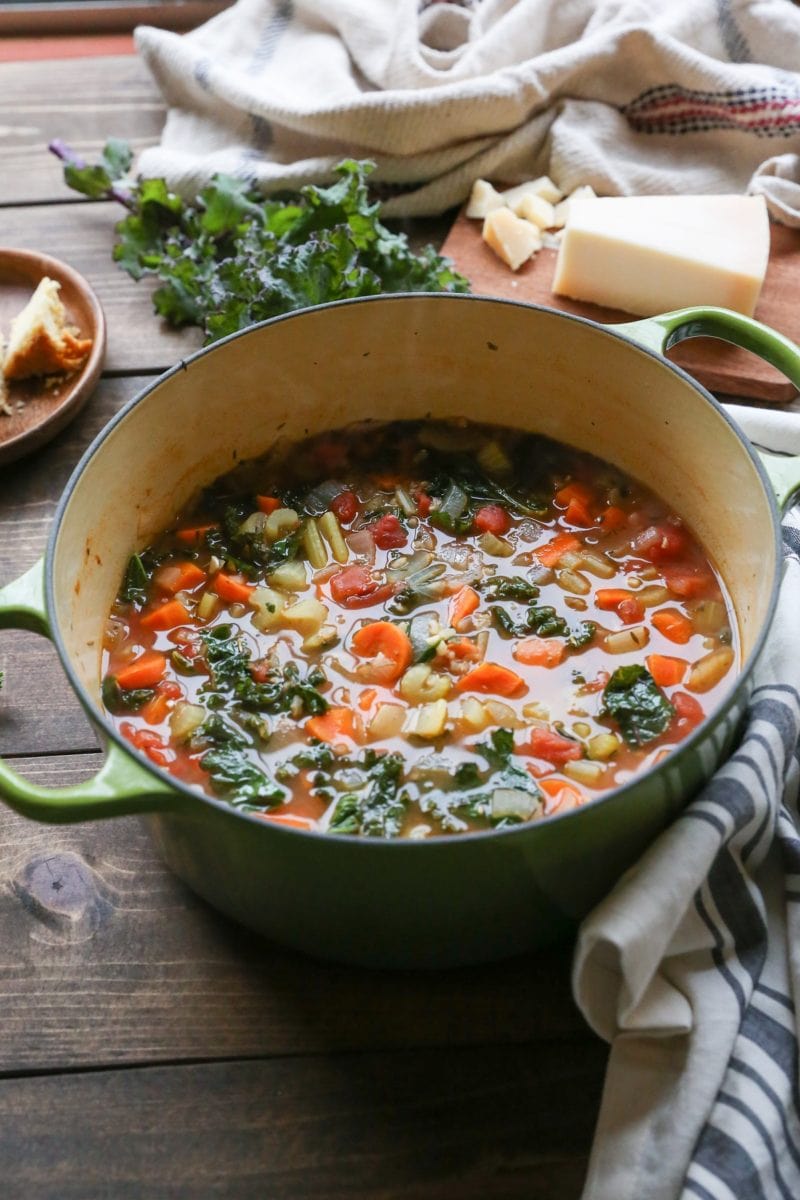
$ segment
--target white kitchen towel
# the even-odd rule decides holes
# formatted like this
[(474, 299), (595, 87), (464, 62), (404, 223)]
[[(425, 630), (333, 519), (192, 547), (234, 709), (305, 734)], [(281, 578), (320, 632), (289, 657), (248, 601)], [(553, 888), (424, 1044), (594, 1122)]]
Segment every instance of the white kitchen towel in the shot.
[(143, 26), (136, 31), (136, 44), (170, 107), (160, 146), (144, 150), (138, 168), (145, 175), (163, 176), (176, 190), (192, 194), (217, 171), (251, 177), (265, 191), (331, 181), (333, 165), (344, 156), (374, 159), (390, 216), (436, 214), (463, 201), (477, 176), (516, 182), (548, 171), (565, 191), (587, 182), (602, 194), (763, 192), (775, 219), (800, 225), (800, 8), (790, 0), (474, 0), (434, 3), (417, 0), (240, 0), (232, 7), (186, 36)]
[[(796, 509), (784, 518), (784, 574), (776, 619), (757, 671), (744, 734), (738, 749), (685, 811), (582, 924), (574, 961), (573, 990), (589, 1025), (612, 1046), (583, 1200), (796, 1200), (800, 1195), (800, 1099), (798, 1095), (798, 1018), (795, 1003), (800, 997), (800, 817), (798, 813), (800, 698), (800, 518)], [(784, 453), (800, 454), (800, 415), (731, 406), (728, 410), (756, 444)]]

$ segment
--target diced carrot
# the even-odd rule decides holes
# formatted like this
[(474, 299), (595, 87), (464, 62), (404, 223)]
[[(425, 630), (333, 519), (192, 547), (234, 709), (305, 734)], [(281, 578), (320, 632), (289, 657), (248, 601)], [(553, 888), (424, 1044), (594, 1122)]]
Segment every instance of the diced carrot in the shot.
[(272, 823), (305, 830), (313, 830), (316, 826), (316, 822), (308, 818), (288, 813), (258, 812), (255, 815)]
[(230, 603), (247, 603), (251, 594), (254, 590), (254, 585), (248, 584), (241, 575), (234, 575), (221, 571), (213, 578), (212, 589), (220, 598)]
[(608, 531), (615, 531), (624, 527), (627, 522), (627, 517), (625, 511), (621, 508), (612, 504), (602, 512), (600, 520), (603, 528)]
[(491, 662), (483, 662), (473, 668), (458, 680), (455, 688), (459, 691), (475, 691), (509, 697), (526, 688), (524, 680), (511, 669)]
[(384, 682), (391, 683), (398, 679), (412, 662), (413, 649), (409, 638), (399, 626), (389, 621), (373, 621), (362, 626), (353, 634), (352, 641), (353, 651), (360, 656), (373, 658), (380, 654), (392, 665), (392, 669), (384, 678)]
[(358, 706), (363, 711), (368, 711), (378, 694), (376, 689), (370, 688), (362, 692), (358, 700)]
[(669, 640), (677, 644), (686, 644), (691, 638), (693, 631), (692, 623), (687, 617), (676, 609), (662, 609), (652, 613), (652, 625)]
[(124, 667), (118, 672), (116, 677), (118, 685), (124, 689), (132, 689), (154, 687), (162, 678), (166, 669), (166, 658), (163, 654), (153, 651), (146, 651), (136, 659)]
[(680, 658), (653, 653), (646, 657), (646, 664), (649, 671), (658, 686), (663, 687), (672, 686), (681, 682), (685, 676), (688, 665), (687, 661)]
[(447, 643), (447, 654), (453, 658), (462, 659), (471, 659), (476, 660), (481, 657), (481, 652), (480, 648), (475, 641), (465, 637), (462, 637), (457, 639), (453, 639)]
[(144, 705), (140, 710), (139, 714), (148, 724), (155, 725), (161, 724), (166, 718), (169, 711), (169, 699), (167, 695), (162, 692), (157, 692), (155, 696)]
[(181, 542), (188, 545), (195, 545), (202, 541), (206, 533), (211, 530), (218, 528), (217, 522), (204, 525), (186, 528), (176, 531), (175, 537)]
[(524, 754), (529, 754), (549, 762), (555, 767), (562, 767), (566, 762), (583, 758), (583, 749), (579, 743), (551, 729), (536, 726), (530, 729), (527, 742), (518, 745), (517, 752)]
[(478, 594), (471, 586), (463, 586), (453, 597), (450, 603), (448, 611), (448, 623), (457, 629), (459, 623), (477, 609), (480, 602)]
[(185, 590), (192, 590), (207, 580), (207, 573), (194, 562), (187, 560), (168, 563), (163, 566), (155, 573), (154, 580), (158, 587), (173, 594)]
[(557, 812), (564, 812), (579, 807), (585, 803), (586, 798), (580, 789), (573, 784), (556, 777), (538, 779), (538, 785), (545, 794), (544, 815), (551, 815)]
[(566, 507), (573, 500), (577, 500), (581, 503), (586, 506), (590, 505), (594, 499), (594, 493), (592, 488), (588, 484), (577, 481), (572, 481), (564, 486), (555, 493), (555, 500), (557, 504)]
[(361, 721), (357, 714), (347, 707), (330, 707), (325, 714), (312, 717), (305, 723), (305, 730), (311, 736), (332, 744), (345, 738), (355, 741), (361, 737)]
[(564, 515), (566, 521), (571, 525), (579, 527), (589, 527), (595, 522), (590, 509), (583, 501), (576, 497), (570, 500)]
[(619, 602), (616, 610), (617, 614), (624, 623), (629, 624), (640, 622), (644, 616), (644, 607), (636, 596), (632, 595)]
[(594, 599), (596, 606), (603, 611), (615, 611), (620, 603), (628, 599), (633, 598), (633, 593), (625, 589), (613, 588), (601, 588), (596, 591)]
[(185, 606), (178, 599), (173, 599), (146, 613), (142, 616), (140, 622), (142, 627), (152, 630), (170, 630), (189, 621), (190, 615)]
[(520, 641), (516, 644), (512, 652), (514, 659), (528, 666), (539, 666), (550, 668), (557, 666), (564, 660), (566, 650), (565, 643), (557, 639), (532, 636)]
[(281, 502), (279, 498), (271, 496), (257, 495), (256, 500), (260, 511), (266, 514), (269, 514), (281, 507)]
[(557, 565), (562, 556), (568, 552), (577, 549), (580, 545), (579, 539), (572, 534), (564, 532), (559, 534), (549, 542), (534, 550), (534, 554), (543, 565), (551, 568)]

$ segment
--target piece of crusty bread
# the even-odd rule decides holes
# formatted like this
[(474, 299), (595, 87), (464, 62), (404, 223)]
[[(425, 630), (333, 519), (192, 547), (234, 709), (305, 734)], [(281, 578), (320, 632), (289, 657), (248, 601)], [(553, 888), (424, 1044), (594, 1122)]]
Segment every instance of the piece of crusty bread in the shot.
[(20, 314), (12, 320), (3, 369), (6, 380), (17, 380), (39, 375), (72, 372), (80, 366), (91, 349), (92, 339), (79, 339), (66, 325), (66, 312), (59, 297), (60, 283), (45, 276), (39, 283), (30, 300)]

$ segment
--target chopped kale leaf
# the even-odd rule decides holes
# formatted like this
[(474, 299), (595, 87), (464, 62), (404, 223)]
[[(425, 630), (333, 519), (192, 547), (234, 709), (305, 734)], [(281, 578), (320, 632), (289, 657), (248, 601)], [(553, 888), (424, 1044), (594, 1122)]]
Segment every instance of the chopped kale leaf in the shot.
[(617, 669), (610, 678), (603, 692), (602, 714), (615, 718), (623, 737), (628, 744), (635, 747), (641, 746), (659, 736), (668, 726), (675, 712), (672, 705), (657, 685), (651, 674), (642, 665), (632, 664)]

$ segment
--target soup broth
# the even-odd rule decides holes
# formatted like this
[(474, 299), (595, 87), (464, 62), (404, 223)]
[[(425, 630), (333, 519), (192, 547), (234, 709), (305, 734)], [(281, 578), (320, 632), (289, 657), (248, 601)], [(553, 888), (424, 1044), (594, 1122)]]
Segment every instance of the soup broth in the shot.
[(283, 445), (217, 482), (154, 543), (132, 556), (105, 633), (103, 700), (123, 736), (172, 776), (272, 822), (344, 836), (423, 838), (507, 827), (579, 808), (657, 762), (694, 729), (730, 684), (737, 660), (736, 625), (720, 577), (688, 527), (646, 487), (589, 455), (518, 430), (469, 423), (397, 422), (357, 426)]

